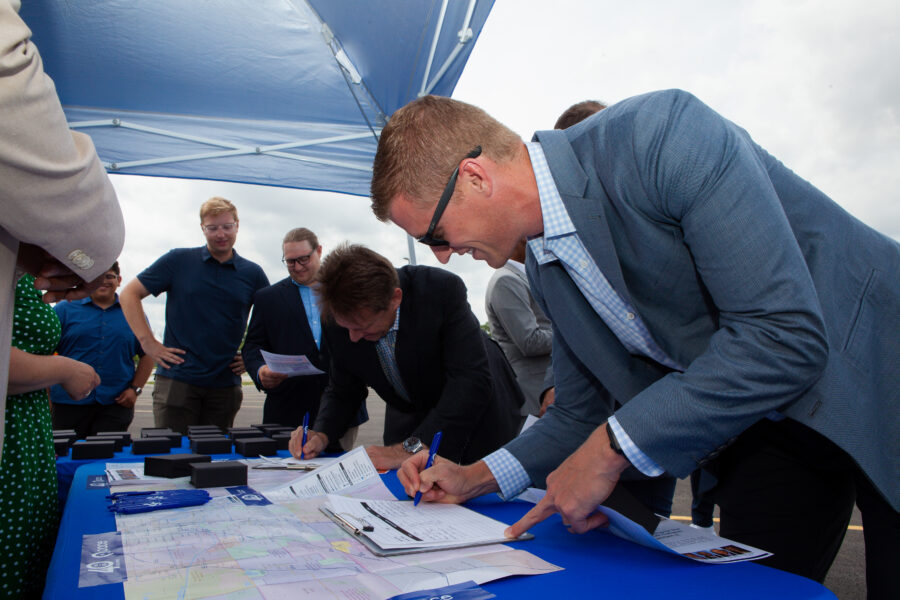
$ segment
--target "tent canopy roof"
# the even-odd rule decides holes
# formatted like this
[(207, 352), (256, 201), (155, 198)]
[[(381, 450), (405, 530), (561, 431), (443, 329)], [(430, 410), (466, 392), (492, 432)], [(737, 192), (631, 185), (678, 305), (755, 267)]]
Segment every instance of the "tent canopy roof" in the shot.
[(494, 0), (385, 0), (374, 2), (347, 0), (184, 0), (66, 2), (58, 0), (28, 0), (21, 11), (55, 83), (71, 126), (91, 134), (100, 156), (111, 172), (231, 181), (342, 192), (367, 196), (377, 135), (390, 114), (423, 92), (450, 96)]

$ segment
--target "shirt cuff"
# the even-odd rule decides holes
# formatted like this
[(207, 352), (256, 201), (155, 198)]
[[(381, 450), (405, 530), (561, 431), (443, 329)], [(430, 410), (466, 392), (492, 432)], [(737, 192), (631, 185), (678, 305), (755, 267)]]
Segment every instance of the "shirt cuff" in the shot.
[(505, 501), (512, 499), (530, 486), (531, 482), (530, 478), (520, 462), (505, 448), (501, 448), (482, 459), (493, 475), (500, 488), (499, 496)]
[(635, 468), (645, 475), (655, 477), (663, 474), (666, 471), (656, 463), (639, 449), (618, 422), (614, 415), (607, 420), (620, 446), (624, 452), (627, 458)]

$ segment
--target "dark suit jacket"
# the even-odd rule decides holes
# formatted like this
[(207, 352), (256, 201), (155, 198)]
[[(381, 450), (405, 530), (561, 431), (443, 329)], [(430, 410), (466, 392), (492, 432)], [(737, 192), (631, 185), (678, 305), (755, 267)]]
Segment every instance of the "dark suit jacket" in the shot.
[(516, 435), (521, 419), (519, 411), (523, 398), (510, 367), (498, 346), (484, 334), (466, 299), (466, 289), (460, 277), (442, 269), (420, 266), (409, 266), (397, 269), (403, 294), (395, 350), (399, 371), (409, 398), (409, 403), (397, 395), (380, 366), (374, 343), (364, 340), (355, 343), (350, 340), (347, 330), (332, 324), (327, 325), (325, 338), (331, 357), (330, 381), (323, 398), (315, 429), (332, 436), (366, 397), (368, 385), (387, 403), (384, 437), (385, 446), (397, 443), (412, 435), (429, 444), (436, 431), (443, 431), (439, 455), (454, 461), (470, 464), (498, 448)]
[(753, 142), (748, 134), (688, 94), (675, 90), (638, 96), (614, 106), (565, 131), (537, 133), (562, 199), (586, 248), (617, 292), (634, 307), (661, 348), (687, 369), (675, 374), (649, 359), (629, 353), (589, 305), (558, 261), (539, 266), (529, 251), (527, 264), (533, 292), (555, 326), (553, 357), (557, 389), (555, 408), (509, 447), (537, 482), (573, 449), (560, 448), (558, 456), (537, 456), (530, 450), (567, 433), (575, 446), (612, 412), (638, 447), (673, 475), (684, 476), (711, 460), (729, 440), (775, 410), (821, 433), (852, 455), (896, 510), (900, 502), (900, 245), (852, 218), (836, 204)]
[[(301, 425), (306, 411), (310, 413), (310, 424), (314, 423), (319, 410), (320, 399), (328, 380), (328, 375), (298, 376), (289, 378), (274, 389), (264, 390), (258, 379), (259, 368), (265, 364), (261, 354), (261, 350), (282, 354), (296, 355), (305, 354), (317, 368), (327, 372), (329, 363), (327, 355), (324, 350), (320, 352), (315, 343), (298, 289), (289, 277), (257, 292), (254, 297), (254, 307), (242, 353), (246, 368), (258, 388), (267, 394), (263, 417), (264, 422), (296, 427)], [(363, 405), (359, 415), (354, 414), (339, 426), (341, 432), (332, 439), (336, 441), (347, 428), (368, 420)]]

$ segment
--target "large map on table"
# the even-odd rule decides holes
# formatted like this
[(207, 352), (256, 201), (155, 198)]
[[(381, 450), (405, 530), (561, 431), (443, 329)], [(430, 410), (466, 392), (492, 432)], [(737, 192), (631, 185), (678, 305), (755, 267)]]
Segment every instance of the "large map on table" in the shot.
[(246, 504), (237, 496), (215, 498), (209, 504), (191, 509), (117, 516), (117, 524), (125, 549), (127, 580), (124, 585), (126, 599), (207, 599), (251, 600), (306, 599), (380, 600), (409, 591), (441, 587), (468, 580), (480, 583), (509, 576), (547, 573), (560, 569), (529, 553), (500, 545), (378, 558), (319, 511), (323, 498), (300, 499), (280, 504)]

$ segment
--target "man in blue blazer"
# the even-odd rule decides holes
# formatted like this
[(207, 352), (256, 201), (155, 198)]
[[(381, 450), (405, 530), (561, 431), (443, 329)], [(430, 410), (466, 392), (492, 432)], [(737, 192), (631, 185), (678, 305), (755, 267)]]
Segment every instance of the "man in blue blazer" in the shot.
[[(329, 361), (322, 340), (322, 326), (314, 289), (320, 264), (322, 248), (315, 233), (306, 228), (294, 228), (285, 235), (282, 245), (282, 260), (288, 271), (288, 277), (257, 292), (254, 297), (254, 307), (242, 352), (245, 365), (257, 388), (266, 393), (262, 421), (294, 427), (300, 426), (306, 413), (310, 414), (309, 424), (314, 423), (319, 410), (321, 396), (328, 382)], [(313, 365), (327, 374), (289, 377), (285, 374), (273, 372), (266, 364), (262, 356), (262, 350), (278, 354), (305, 355)], [(340, 452), (341, 446), (336, 445), (340, 437), (351, 449), (358, 425), (368, 419), (364, 403), (347, 423), (341, 424), (341, 431), (330, 448)]]
[(775, 552), (769, 564), (822, 580), (839, 546), (855, 499), (864, 517), (870, 595), (895, 594), (898, 584), (889, 571), (900, 562), (900, 441), (900, 244), (865, 226), (754, 143), (747, 133), (687, 93), (675, 90), (629, 98), (564, 131), (539, 132), (529, 145), (478, 108), (444, 98), (425, 97), (396, 112), (382, 134), (373, 169), (373, 209), (379, 218), (392, 220), (446, 261), (452, 253), (468, 253), (498, 268), (521, 238), (529, 237), (527, 268), (533, 292), (554, 325), (555, 404), (540, 422), (485, 460), (462, 469), (442, 462), (420, 476), (421, 459), (403, 466), (407, 490), (427, 489), (426, 499), (456, 500), (495, 489), (512, 494), (524, 484), (547, 482), (548, 496), (509, 531), (516, 535), (556, 511), (573, 531), (582, 532), (605, 522), (593, 508), (607, 497), (629, 464), (649, 476), (666, 472), (682, 478), (700, 466), (717, 475), (722, 535)]

